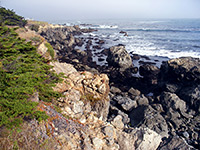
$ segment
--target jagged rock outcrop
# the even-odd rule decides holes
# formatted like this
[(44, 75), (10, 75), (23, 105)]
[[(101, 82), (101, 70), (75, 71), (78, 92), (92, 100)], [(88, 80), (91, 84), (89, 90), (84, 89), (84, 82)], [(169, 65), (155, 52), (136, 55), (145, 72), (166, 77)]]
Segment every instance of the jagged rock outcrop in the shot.
[(164, 63), (161, 67), (159, 77), (158, 88), (156, 88), (155, 93), (159, 94), (158, 100), (162, 105), (164, 109), (163, 116), (167, 121), (169, 128), (170, 133), (173, 135), (178, 135), (185, 139), (187, 143), (192, 144), (195, 148), (199, 147), (199, 136), (197, 132), (200, 130), (197, 124), (197, 118), (200, 118), (199, 114), (200, 110), (200, 90), (199, 86), (200, 82), (200, 59), (196, 58), (188, 57), (179, 58), (170, 60)]
[[(106, 74), (96, 75), (86, 71), (84, 72), (79, 72), (69, 64), (64, 63), (52, 62), (51, 61), (51, 65), (53, 65), (56, 72), (57, 73), (64, 72), (67, 78), (64, 79), (62, 83), (57, 84), (57, 85), (58, 86), (54, 87), (54, 90), (64, 93), (65, 97), (65, 98), (60, 99), (61, 102), (65, 102), (64, 106), (63, 106), (65, 110), (70, 110), (76, 114), (74, 114), (77, 118), (79, 112), (82, 116), (82, 114), (90, 112), (91, 110), (96, 112), (98, 117), (100, 117), (104, 120), (107, 118), (109, 105), (109, 97), (108, 99), (109, 88), (108, 84), (109, 80)], [(69, 107), (68, 108), (69, 104), (74, 104), (73, 107)], [(88, 106), (86, 107), (83, 106)]]
[(160, 113), (155, 110), (149, 105), (150, 106), (140, 106), (130, 112), (129, 116), (130, 116), (131, 121), (131, 125), (134, 127), (146, 127), (158, 133), (162, 138), (164, 137), (168, 137), (168, 126), (165, 119), (163, 117)]
[(131, 58), (127, 51), (126, 52), (125, 46), (114, 46), (110, 48), (109, 51), (107, 59), (109, 65), (116, 67), (118, 67), (123, 71), (129, 68), (133, 67), (132, 59)]
[[(123, 131), (125, 127), (123, 120), (123, 116), (119, 114), (112, 119), (109, 123), (105, 121), (109, 108), (106, 103), (108, 102), (107, 97), (109, 89), (108, 84), (108, 79), (106, 75), (95, 75), (89, 72), (77, 72), (70, 64), (60, 63), (55, 62), (50, 64), (54, 66), (56, 72), (59, 73), (63, 71), (67, 77), (63, 82), (58, 84), (54, 89), (64, 93), (65, 97), (60, 99), (60, 105), (64, 114), (73, 118), (75, 117), (83, 124), (87, 127), (87, 133), (81, 136), (83, 137), (83, 145), (85, 149), (104, 150), (132, 150), (137, 149), (139, 150), (145, 148), (149, 145), (149, 149), (157, 148), (161, 141), (161, 136), (155, 132), (147, 128), (143, 129), (137, 129), (129, 128), (135, 132), (127, 133)], [(66, 81), (70, 83), (67, 89), (59, 87), (65, 86)], [(93, 97), (87, 97), (87, 94), (91, 94), (91, 92)], [(152, 142), (154, 138), (156, 141)], [(120, 99), (118, 103), (121, 103)], [(127, 108), (124, 106), (125, 110)], [(91, 101), (88, 99), (91, 98)], [(61, 91), (59, 90), (64, 89)]]
[[(200, 59), (196, 58), (188, 57), (182, 57), (184, 58), (179, 58), (170, 60), (162, 65), (161, 67), (160, 78), (160, 83), (159, 83), (163, 90), (164, 91), (174, 92), (184, 100), (188, 102), (190, 105), (198, 110), (198, 106), (194, 104), (200, 103), (199, 102), (198, 95), (198, 87), (200, 83)], [(192, 96), (189, 95), (194, 95)]]
[(44, 28), (41, 33), (42, 36), (47, 40), (48, 40), (48, 42), (52, 44), (57, 51), (60, 51), (64, 49), (62, 48), (68, 48), (69, 50), (73, 50), (72, 49), (75, 45), (76, 44), (74, 36), (73, 37), (72, 32), (76, 32), (76, 29), (72, 27), (70, 28), (64, 27), (62, 28)]
[(188, 145), (185, 140), (177, 136), (174, 136), (167, 144), (163, 144), (160, 146), (159, 146), (158, 150), (170, 150), (174, 149), (187, 150), (194, 150), (194, 148)]
[(163, 64), (161, 68), (162, 70), (162, 77), (163, 77), (167, 80), (181, 81), (181, 82), (185, 81), (192, 82), (199, 82), (200, 80), (200, 59), (196, 58), (188, 57), (181, 57), (183, 58), (178, 58), (169, 60), (167, 63)]
[(164, 109), (167, 110), (169, 110), (171, 108), (175, 110), (176, 111), (180, 111), (181, 113), (185, 113), (187, 109), (186, 108), (186, 102), (182, 100), (175, 94), (169, 93), (170, 92), (166, 92), (162, 93), (160, 100), (161, 98), (161, 104), (162, 104)]

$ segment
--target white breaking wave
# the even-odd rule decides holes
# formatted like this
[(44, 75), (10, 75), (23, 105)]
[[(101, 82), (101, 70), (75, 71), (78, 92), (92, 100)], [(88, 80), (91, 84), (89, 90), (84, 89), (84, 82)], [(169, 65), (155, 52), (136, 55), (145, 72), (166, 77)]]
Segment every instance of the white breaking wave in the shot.
[[(106, 40), (105, 45), (104, 43), (104, 48), (108, 48), (115, 45), (121, 44), (125, 45), (128, 52), (132, 52), (136, 54), (149, 56), (150, 57), (156, 57), (168, 58), (187, 57), (191, 57), (200, 58), (200, 24), (199, 26), (200, 21), (185, 21), (183, 20), (180, 24), (180, 20), (176, 21), (172, 20), (149, 20), (133, 21), (129, 20), (126, 22), (120, 22), (116, 21), (108, 22), (100, 22), (96, 21), (95, 24), (87, 24), (82, 28), (89, 28), (87, 27), (93, 28), (99, 30), (93, 34), (87, 34), (94, 37), (98, 36), (98, 38)], [(127, 32), (128, 36), (124, 36), (124, 34), (120, 34), (120, 30), (121, 31)]]
[(115, 25), (114, 26), (110, 25), (109, 25), (100, 25), (97, 27), (95, 28), (108, 29), (115, 29), (119, 27)]
[(171, 59), (173, 58), (184, 57), (189, 57), (200, 58), (200, 54), (199, 52), (189, 51), (174, 51), (162, 49), (159, 49), (159, 50), (155, 47), (147, 47), (149, 46), (145, 47), (144, 46), (142, 47), (135, 47), (131, 45), (127, 45), (126, 48), (128, 52), (132, 52), (136, 54), (150, 56), (167, 57)]

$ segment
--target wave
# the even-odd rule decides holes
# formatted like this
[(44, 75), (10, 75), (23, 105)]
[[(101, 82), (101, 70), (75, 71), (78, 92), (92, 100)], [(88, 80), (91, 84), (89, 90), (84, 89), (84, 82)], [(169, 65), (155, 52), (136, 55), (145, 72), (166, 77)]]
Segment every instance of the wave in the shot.
[(181, 29), (155, 29), (144, 28), (140, 29), (123, 29), (128, 32), (129, 31), (136, 31), (151, 32), (183, 32), (188, 33), (186, 32), (191, 33), (200, 33), (200, 30), (189, 30), (185, 29), (187, 30)]
[(160, 23), (169, 22), (167, 21), (156, 20), (154, 21), (147, 20), (145, 21), (140, 21), (137, 23), (142, 24), (153, 24)]
[(132, 51), (137, 54), (142, 55), (151, 56), (166, 57), (172, 59), (172, 58), (183, 57), (189, 57), (200, 58), (200, 52), (191, 51), (187, 51), (173, 50), (159, 49), (156, 47), (147, 47), (149, 46), (144, 47), (140, 48), (142, 47), (136, 47), (129, 45), (127, 46), (126, 47), (128, 52), (132, 52)]
[(116, 25), (99, 25), (94, 28), (107, 29), (117, 29), (119, 27)]
[(101, 29), (116, 29), (119, 27), (116, 25), (99, 25), (85, 24), (80, 24), (80, 27), (83, 28), (88, 28)]

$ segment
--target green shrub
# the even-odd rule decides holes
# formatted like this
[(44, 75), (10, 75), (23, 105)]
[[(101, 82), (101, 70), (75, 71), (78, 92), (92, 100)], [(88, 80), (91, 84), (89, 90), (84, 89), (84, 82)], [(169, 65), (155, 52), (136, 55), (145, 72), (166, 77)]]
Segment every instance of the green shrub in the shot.
[(26, 42), (18, 37), (17, 33), (12, 29), (5, 27), (0, 26), (0, 88), (0, 126), (4, 125), (8, 127), (17, 126), (22, 122), (25, 117), (31, 118), (35, 118), (39, 120), (43, 120), (47, 117), (44, 112), (38, 111), (36, 107), (38, 103), (26, 100), (34, 93), (38, 91), (40, 100), (45, 101), (51, 102), (51, 100), (55, 99), (61, 96), (58, 92), (53, 91), (52, 87), (58, 82), (61, 81), (60, 76), (49, 70), (53, 67), (47, 65), (47, 61), (38, 54), (37, 55), (36, 49), (30, 42)]
[(13, 10), (6, 9), (2, 7), (0, 7), (0, 25), (4, 25), (17, 26), (24, 27), (27, 23), (27, 21), (22, 17), (18, 15), (17, 16)]
[(47, 42), (46, 41), (45, 45), (48, 49), (48, 51), (50, 55), (52, 58), (53, 60), (54, 58), (54, 50), (52, 46)]
[(29, 29), (34, 31), (38, 32), (39, 28), (39, 25), (35, 24), (31, 24), (29, 27)]

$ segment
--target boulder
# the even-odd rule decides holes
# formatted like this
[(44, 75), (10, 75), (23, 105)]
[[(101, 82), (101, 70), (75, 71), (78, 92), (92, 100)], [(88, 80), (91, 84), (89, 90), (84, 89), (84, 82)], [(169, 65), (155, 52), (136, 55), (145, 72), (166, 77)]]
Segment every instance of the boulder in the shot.
[(96, 137), (92, 139), (92, 143), (94, 146), (95, 150), (101, 150), (103, 146), (104, 142), (103, 144), (103, 140)]
[(47, 60), (54, 60), (57, 56), (56, 57), (56, 52), (53, 50), (54, 57), (52, 57), (49, 51), (47, 45), (46, 47), (46, 42), (42, 42), (38, 47), (37, 49), (37, 53), (39, 54)]
[(146, 98), (143, 94), (139, 96), (135, 96), (133, 100), (135, 100), (137, 102), (138, 106), (144, 105), (148, 106), (146, 105), (150, 105), (149, 104), (148, 98)]
[(197, 111), (200, 112), (200, 85), (192, 85), (194, 86), (184, 87), (177, 93), (181, 98), (182, 98), (193, 108)]
[(129, 113), (129, 116), (131, 120), (131, 125), (134, 127), (146, 127), (156, 132), (161, 135), (162, 139), (164, 137), (168, 137), (168, 126), (165, 119), (162, 116), (162, 115), (155, 110), (149, 105), (150, 106), (140, 106), (133, 110)]
[(182, 100), (175, 94), (168, 92), (163, 92), (160, 99), (161, 101), (161, 105), (162, 103), (163, 107), (166, 111), (170, 110), (168, 109), (171, 108), (176, 111), (185, 112), (187, 111), (186, 106), (186, 102)]
[(188, 57), (182, 57), (180, 58), (172, 59), (163, 64), (161, 67), (162, 72), (162, 76), (167, 80), (172, 80), (184, 82), (184, 81), (199, 82), (200, 80), (200, 59), (196, 58)]
[(127, 32), (123, 31), (118, 32), (121, 34), (124, 34), (124, 36), (128, 36)]
[[(73, 46), (74, 47), (79, 41), (77, 41), (74, 37), (75, 33), (73, 32), (80, 32), (77, 28), (71, 27), (49, 27), (47, 28), (43, 28), (41, 32), (41, 36), (42, 36), (55, 48), (62, 47), (66, 47), (71, 50)], [(58, 48), (61, 50), (63, 49)]]
[(109, 112), (110, 115), (108, 117), (108, 121), (111, 121), (118, 115), (122, 116), (122, 120), (124, 124), (129, 124), (130, 123), (130, 119), (128, 115), (129, 114), (127, 114), (120, 110), (115, 106), (114, 106), (111, 104)]
[(110, 92), (112, 92), (114, 94), (120, 94), (122, 92), (119, 88), (112, 86), (111, 85)]
[(120, 106), (121, 104), (121, 108), (122, 107), (124, 111), (130, 111), (135, 108), (137, 107), (137, 103), (138, 102), (134, 101), (128, 97), (116, 96), (112, 99), (115, 100)]
[(119, 129), (123, 129), (124, 127), (124, 125), (122, 121), (122, 116), (118, 115), (118, 117), (117, 115), (111, 123), (112, 125)]
[(163, 144), (159, 146), (158, 150), (171, 150), (175, 149), (186, 150), (192, 150), (193, 148), (186, 143), (186, 141), (181, 138), (177, 136), (174, 136), (173, 138), (168, 141), (168, 142)]
[(147, 128), (137, 128), (133, 130), (130, 134), (134, 136), (133, 137), (137, 140), (135, 140), (135, 146), (136, 150), (156, 150), (160, 144), (161, 143), (161, 139), (162, 137), (157, 133), (152, 130), (151, 130)]
[(139, 90), (132, 88), (131, 87), (128, 91), (128, 93), (132, 96), (139, 96), (141, 93)]
[(67, 76), (70, 74), (77, 72), (77, 70), (73, 67), (74, 66), (70, 64), (57, 62), (56, 61), (54, 62), (50, 62), (50, 65), (54, 67), (53, 70), (55, 70), (55, 71), (58, 75), (59, 73), (63, 73)]
[(168, 83), (165, 85), (165, 91), (173, 93), (176, 93), (180, 88), (180, 86), (176, 84), (170, 83), (172, 84)]
[(128, 68), (132, 68), (133, 66), (132, 60), (130, 56), (127, 51), (126, 52), (125, 46), (114, 46), (109, 49), (109, 53), (107, 59), (109, 65), (112, 66), (120, 68), (123, 72), (124, 71)]
[(151, 84), (157, 84), (158, 80), (157, 82), (158, 75), (160, 71), (161, 70), (157, 67), (153, 65), (148, 64), (144, 64), (146, 65), (143, 65), (139, 67), (139, 71), (140, 75), (144, 77), (147, 82)]

